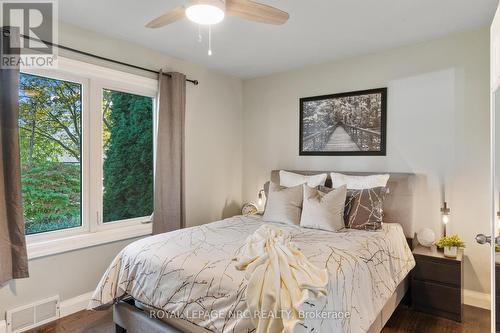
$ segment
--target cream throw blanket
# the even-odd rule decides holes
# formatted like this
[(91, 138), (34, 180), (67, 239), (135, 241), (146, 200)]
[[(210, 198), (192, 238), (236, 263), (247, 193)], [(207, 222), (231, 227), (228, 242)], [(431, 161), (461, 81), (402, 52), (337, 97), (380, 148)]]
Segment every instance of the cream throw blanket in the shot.
[(313, 303), (327, 295), (328, 273), (326, 269), (319, 269), (310, 263), (306, 257), (293, 245), (288, 234), (277, 228), (267, 225), (263, 225), (247, 238), (246, 243), (236, 256), (236, 268), (240, 270), (246, 270), (245, 277), (247, 281), (246, 300), (252, 321), (256, 328), (256, 333), (297, 333), (303, 322), (301, 314), (306, 303)]

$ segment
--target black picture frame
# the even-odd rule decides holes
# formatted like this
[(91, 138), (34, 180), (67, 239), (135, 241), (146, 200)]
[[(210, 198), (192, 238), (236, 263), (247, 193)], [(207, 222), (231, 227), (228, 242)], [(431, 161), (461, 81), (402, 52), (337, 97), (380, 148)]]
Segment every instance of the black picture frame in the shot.
[[(386, 156), (386, 141), (387, 119), (387, 87), (380, 88), (318, 96), (304, 98), (300, 98), (299, 133), (299, 155), (302, 156)], [(352, 134), (348, 133), (352, 140), (359, 150), (331, 150), (304, 148), (305, 142), (310, 142), (312, 136), (317, 136), (315, 133), (304, 140), (304, 115), (305, 103), (313, 101), (332, 100), (347, 97), (363, 96), (377, 94), (380, 94), (380, 129), (378, 132), (369, 129), (356, 127), (345, 124), (340, 125), (355, 133), (361, 132), (364, 135), (373, 137), (372, 141), (379, 142), (379, 150), (362, 150), (365, 148), (359, 148), (359, 144), (352, 138)], [(322, 133), (323, 137), (318, 144), (324, 147), (326, 134), (330, 138), (338, 126), (338, 123), (329, 127), (335, 126), (330, 134)], [(362, 141), (362, 139), (357, 138)], [(321, 131), (325, 132), (326, 130)]]

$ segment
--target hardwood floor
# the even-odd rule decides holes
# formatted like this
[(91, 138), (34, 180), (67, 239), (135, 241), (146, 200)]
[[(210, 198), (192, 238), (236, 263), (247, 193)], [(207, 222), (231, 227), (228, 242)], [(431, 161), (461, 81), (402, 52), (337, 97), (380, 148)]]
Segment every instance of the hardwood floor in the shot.
[[(490, 313), (486, 310), (469, 306), (464, 306), (464, 318), (463, 323), (459, 323), (452, 321), (413, 311), (407, 307), (401, 306), (395, 312), (381, 333), (482, 333), (489, 332), (490, 318)], [(82, 311), (41, 327), (34, 330), (28, 331), (28, 333), (114, 333), (114, 326), (111, 311), (98, 312)]]
[(485, 333), (490, 332), (490, 311), (470, 306), (464, 305), (463, 322), (459, 323), (451, 320), (441, 318), (415, 311), (403, 306), (398, 307), (381, 333), (411, 333), (415, 332), (438, 333)]
[(115, 333), (115, 326), (112, 317), (112, 310), (107, 311), (81, 311), (53, 322), (26, 332), (29, 333)]

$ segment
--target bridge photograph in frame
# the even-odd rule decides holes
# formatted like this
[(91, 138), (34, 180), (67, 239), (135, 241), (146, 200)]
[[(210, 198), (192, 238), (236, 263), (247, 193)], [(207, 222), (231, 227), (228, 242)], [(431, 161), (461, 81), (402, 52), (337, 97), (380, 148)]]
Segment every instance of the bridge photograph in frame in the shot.
[(303, 98), (300, 99), (300, 144), (299, 155), (339, 155), (352, 156), (373, 155), (386, 156), (386, 150), (387, 88), (374, 89)]

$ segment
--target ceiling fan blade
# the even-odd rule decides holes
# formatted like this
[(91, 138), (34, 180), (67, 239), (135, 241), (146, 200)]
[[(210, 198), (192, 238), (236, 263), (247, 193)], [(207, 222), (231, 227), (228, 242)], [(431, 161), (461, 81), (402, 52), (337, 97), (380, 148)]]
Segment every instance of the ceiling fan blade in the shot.
[(173, 9), (174, 10), (169, 11), (162, 15), (154, 19), (145, 25), (148, 28), (159, 28), (164, 26), (175, 22), (185, 17), (185, 7), (181, 6)]
[(288, 13), (273, 7), (255, 2), (250, 0), (226, 0), (226, 13), (227, 15), (241, 18), (252, 21), (269, 24), (280, 25), (286, 23), (289, 18), (289, 14)]

